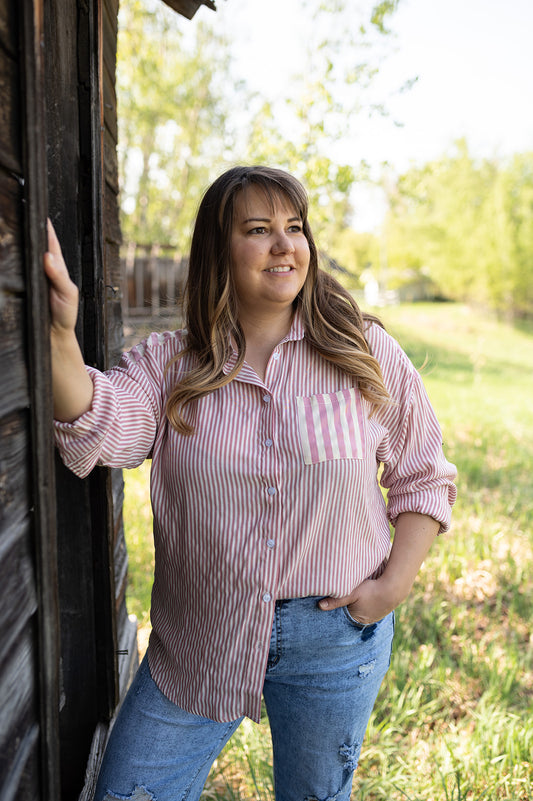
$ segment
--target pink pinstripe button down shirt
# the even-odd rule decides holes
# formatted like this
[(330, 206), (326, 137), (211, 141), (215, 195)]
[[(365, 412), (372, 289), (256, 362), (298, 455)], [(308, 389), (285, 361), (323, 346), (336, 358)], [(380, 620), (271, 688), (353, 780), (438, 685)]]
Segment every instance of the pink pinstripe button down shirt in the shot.
[[(151, 486), (156, 562), (151, 614), (153, 627), (148, 654), (152, 675), (162, 692), (186, 710), (217, 720), (230, 720), (244, 714), (258, 721), (275, 599), (348, 594), (366, 577), (380, 575), (390, 549), (389, 527), (404, 510), (427, 514), (441, 522), (441, 532), (448, 528), (455, 495), (455, 468), (443, 458), (441, 432), (420, 377), (395, 340), (375, 324), (366, 333), (394, 402), (369, 417), (369, 407), (347, 376), (328, 363), (308, 345), (299, 318), (271, 356), (264, 383), (246, 363), (235, 380), (197, 403), (196, 434), (188, 438), (177, 434), (165, 420), (165, 402), (176, 375), (190, 368), (192, 356), (186, 356), (165, 376), (165, 366), (182, 347), (187, 332), (155, 334), (123, 356), (119, 366), (103, 374), (89, 369), (95, 388), (93, 408), (72, 424), (56, 423), (56, 439), (64, 462), (77, 474), (85, 477), (96, 464), (130, 468), (152, 456)], [(389, 491), (386, 503), (380, 486)], [(384, 468), (378, 483), (378, 466)], [(234, 364), (235, 353), (225, 370)]]

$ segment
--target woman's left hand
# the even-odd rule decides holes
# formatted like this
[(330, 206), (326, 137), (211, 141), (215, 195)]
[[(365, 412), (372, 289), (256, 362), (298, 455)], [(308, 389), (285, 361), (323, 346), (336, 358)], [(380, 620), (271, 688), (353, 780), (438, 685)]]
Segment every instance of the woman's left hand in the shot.
[(411, 512), (404, 512), (397, 517), (393, 543), (388, 561), (382, 574), (376, 579), (366, 579), (350, 595), (340, 598), (328, 597), (319, 601), (319, 609), (330, 610), (346, 605), (350, 615), (360, 623), (366, 625), (382, 619), (409, 595), (419, 569), (441, 525), (427, 515)]
[(346, 606), (350, 616), (363, 625), (367, 625), (381, 620), (396, 607), (399, 601), (390, 594), (380, 579), (367, 579), (360, 584), (350, 595), (339, 598), (330, 597), (322, 599), (319, 603), (320, 609), (328, 611)]

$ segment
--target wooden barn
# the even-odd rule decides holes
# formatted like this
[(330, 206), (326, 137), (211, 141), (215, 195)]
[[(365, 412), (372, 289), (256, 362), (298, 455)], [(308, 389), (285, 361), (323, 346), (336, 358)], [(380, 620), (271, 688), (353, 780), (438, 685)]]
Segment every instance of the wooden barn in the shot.
[[(136, 623), (128, 618), (125, 602), (127, 560), (122, 527), (122, 479), (120, 471), (96, 469), (87, 480), (79, 480), (60, 465), (52, 442), (47, 290), (42, 270), (46, 216), (52, 217), (74, 280), (80, 287), (79, 339), (87, 362), (101, 368), (116, 361), (122, 346), (120, 282), (115, 74), (118, 0), (0, 0), (0, 332), (3, 344), (0, 355), (0, 573), (2, 590), (0, 613), (0, 801), (70, 801), (89, 797), (110, 720), (137, 662)], [(177, 11), (190, 19), (201, 4), (215, 8), (211, 0), (165, 0)]]

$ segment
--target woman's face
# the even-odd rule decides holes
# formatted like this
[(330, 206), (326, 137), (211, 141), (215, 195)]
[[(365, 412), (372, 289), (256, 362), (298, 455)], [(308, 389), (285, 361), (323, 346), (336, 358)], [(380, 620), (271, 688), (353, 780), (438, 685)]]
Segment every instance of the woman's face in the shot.
[(281, 195), (272, 206), (264, 193), (259, 189), (251, 187), (236, 197), (231, 242), (231, 266), (234, 284), (237, 294), (239, 315), (248, 314), (286, 312), (292, 305), (304, 283), (308, 272), (310, 256), (309, 246), (303, 230), (303, 221), (297, 213)]

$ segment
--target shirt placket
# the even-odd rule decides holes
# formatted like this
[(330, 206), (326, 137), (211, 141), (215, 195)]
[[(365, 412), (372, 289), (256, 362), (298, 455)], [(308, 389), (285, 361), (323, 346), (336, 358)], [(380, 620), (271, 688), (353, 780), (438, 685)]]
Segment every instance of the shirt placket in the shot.
[(262, 467), (266, 488), (265, 516), (261, 534), (261, 544), (265, 566), (262, 597), (263, 603), (272, 603), (276, 596), (276, 592), (279, 581), (279, 547), (278, 538), (280, 530), (280, 519), (283, 496), (283, 488), (280, 481), (280, 467), (277, 431), (278, 431), (278, 417), (276, 389), (279, 382), (280, 360), (281, 354), (279, 345), (272, 354), (267, 368), (268, 388), (262, 395), (263, 413), (261, 417), (260, 440)]
[(280, 362), (280, 353), (277, 348), (272, 355), (267, 374), (269, 378), (269, 386), (264, 385), (258, 388), (261, 406), (259, 420), (257, 446), (259, 450), (259, 465), (261, 477), (261, 511), (258, 544), (259, 551), (256, 563), (256, 602), (259, 608), (258, 618), (261, 622), (258, 631), (257, 651), (262, 653), (260, 672), (257, 679), (262, 681), (264, 670), (264, 661), (268, 653), (273, 614), (279, 580), (279, 537), (283, 487), (280, 481), (280, 463), (278, 449), (278, 414), (275, 390), (276, 378)]
[(259, 562), (262, 566), (261, 576), (259, 576), (261, 599), (264, 603), (271, 603), (275, 592), (276, 537), (277, 527), (276, 523), (279, 516), (280, 490), (276, 467), (276, 450), (274, 430), (275, 406), (275, 400), (269, 392), (263, 391), (262, 397), (263, 411), (262, 409), (259, 442), (261, 451), (262, 489), (263, 495), (262, 504), (263, 510), (260, 543), (261, 551)]

